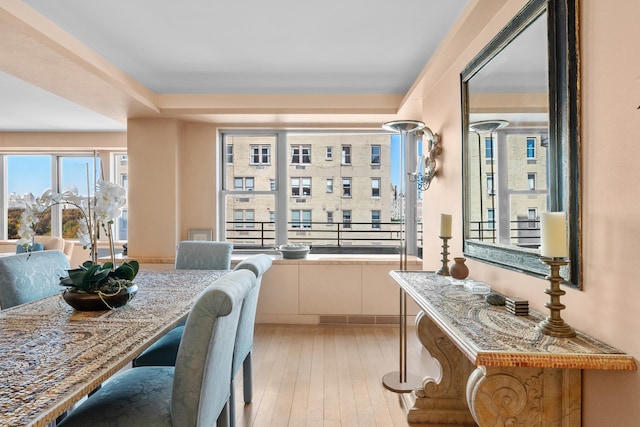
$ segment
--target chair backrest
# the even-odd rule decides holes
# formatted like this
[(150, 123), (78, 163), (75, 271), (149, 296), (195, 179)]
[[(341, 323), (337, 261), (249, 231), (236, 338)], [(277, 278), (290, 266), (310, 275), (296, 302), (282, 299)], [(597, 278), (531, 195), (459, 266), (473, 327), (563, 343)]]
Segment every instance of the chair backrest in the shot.
[(247, 296), (243, 305), (240, 317), (234, 353), (232, 373), (235, 374), (238, 370), (247, 356), (252, 350), (257, 303), (263, 274), (272, 266), (272, 258), (265, 254), (258, 254), (246, 258), (236, 265), (235, 270), (248, 270), (253, 272), (256, 277), (256, 285)]
[(217, 280), (200, 294), (189, 313), (176, 360), (171, 407), (173, 425), (189, 427), (194, 426), (214, 426), (230, 395), (231, 369), (234, 345), (241, 308), (248, 293), (256, 286), (256, 276), (248, 271), (234, 271)]
[(178, 244), (175, 266), (176, 269), (211, 270), (230, 270), (231, 255), (233, 248), (233, 243), (212, 241), (183, 241)]
[(62, 291), (63, 287), (59, 285), (60, 277), (68, 275), (69, 261), (62, 251), (48, 250), (0, 257), (0, 307), (4, 309), (53, 295)]

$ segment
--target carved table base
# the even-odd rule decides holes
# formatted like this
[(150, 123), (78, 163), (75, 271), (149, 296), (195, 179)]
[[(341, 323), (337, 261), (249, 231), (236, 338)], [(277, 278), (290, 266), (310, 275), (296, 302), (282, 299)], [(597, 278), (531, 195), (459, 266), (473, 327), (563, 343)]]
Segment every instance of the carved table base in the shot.
[(405, 403), (408, 407), (408, 421), (413, 424), (424, 424), (432, 426), (458, 425), (503, 426), (515, 425), (544, 427), (549, 426), (578, 427), (581, 422), (581, 374), (579, 369), (561, 369), (518, 367), (475, 367), (468, 359), (436, 325), (428, 316), (421, 312), (416, 319), (416, 329), (418, 337), (432, 359), (433, 371), (423, 378), (422, 386), (405, 396)]

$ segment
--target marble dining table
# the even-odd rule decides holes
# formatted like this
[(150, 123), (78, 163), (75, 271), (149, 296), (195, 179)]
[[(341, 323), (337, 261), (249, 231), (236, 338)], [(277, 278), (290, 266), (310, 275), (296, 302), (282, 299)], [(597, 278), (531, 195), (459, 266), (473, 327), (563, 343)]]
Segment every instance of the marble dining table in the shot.
[(229, 271), (162, 270), (156, 271), (141, 270), (135, 280), (139, 289), (137, 294), (126, 306), (113, 310), (90, 312), (76, 311), (65, 303), (60, 294), (0, 311), (0, 426), (45, 426), (69, 409), (76, 403), (110, 377), (129, 364), (139, 354), (186, 317), (192, 304), (201, 291)]

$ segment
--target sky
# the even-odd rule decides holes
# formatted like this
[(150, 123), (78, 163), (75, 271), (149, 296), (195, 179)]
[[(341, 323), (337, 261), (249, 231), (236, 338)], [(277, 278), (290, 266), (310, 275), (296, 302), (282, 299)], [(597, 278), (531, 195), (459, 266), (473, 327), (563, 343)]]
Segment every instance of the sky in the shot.
[[(8, 155), (7, 160), (8, 192), (20, 194), (31, 192), (36, 196), (40, 195), (46, 190), (51, 188), (51, 155), (45, 155), (41, 156), (35, 155)], [(86, 194), (87, 182), (86, 166), (88, 163), (91, 171), (93, 168), (93, 157), (62, 157), (61, 189), (64, 191), (72, 185), (76, 185), (80, 194)]]

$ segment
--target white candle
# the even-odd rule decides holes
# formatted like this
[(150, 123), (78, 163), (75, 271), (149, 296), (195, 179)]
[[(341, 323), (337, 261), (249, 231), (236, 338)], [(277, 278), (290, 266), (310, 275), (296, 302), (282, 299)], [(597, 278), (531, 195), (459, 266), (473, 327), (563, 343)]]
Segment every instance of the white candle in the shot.
[(568, 252), (566, 230), (567, 217), (565, 212), (546, 212), (541, 214), (541, 247), (540, 245), (541, 256), (551, 258), (556, 257), (563, 258), (568, 256)]
[(440, 235), (440, 237), (451, 237), (452, 235), (452, 215), (446, 214), (441, 214)]

